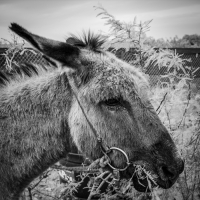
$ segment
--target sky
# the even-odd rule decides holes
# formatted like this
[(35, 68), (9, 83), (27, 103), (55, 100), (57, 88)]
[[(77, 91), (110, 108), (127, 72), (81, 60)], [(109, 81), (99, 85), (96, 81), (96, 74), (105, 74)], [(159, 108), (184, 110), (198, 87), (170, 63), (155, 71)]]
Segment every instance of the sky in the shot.
[(147, 34), (147, 36), (151, 36), (157, 39), (160, 38), (168, 39), (177, 35), (179, 38), (186, 34), (200, 34), (200, 0), (0, 0), (0, 38), (8, 39), (9, 40), (11, 36), (8, 30), (8, 27), (11, 22), (15, 22), (27, 29), (31, 32), (44, 37), (61, 41), (65, 41), (69, 33), (80, 34), (83, 30), (87, 30), (89, 29), (95, 32), (102, 31), (107, 33), (110, 27), (105, 25), (105, 19), (101, 19), (101, 17), (96, 17), (100, 10), (95, 10), (94, 6), (102, 5), (105, 9), (117, 19), (126, 22), (132, 22), (136, 16), (138, 21), (144, 21), (153, 19), (150, 25), (151, 26), (150, 30)]

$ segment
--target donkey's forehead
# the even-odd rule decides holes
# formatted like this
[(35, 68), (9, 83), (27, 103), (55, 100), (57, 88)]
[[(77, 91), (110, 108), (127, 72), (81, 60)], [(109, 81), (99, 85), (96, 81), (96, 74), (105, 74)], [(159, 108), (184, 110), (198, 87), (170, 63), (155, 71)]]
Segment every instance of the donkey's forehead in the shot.
[(89, 84), (89, 90), (86, 89), (84, 92), (88, 94), (92, 99), (98, 102), (110, 98), (117, 97), (121, 97), (128, 98), (132, 94), (139, 96), (141, 96), (140, 94), (142, 89), (147, 87), (148, 84), (144, 74), (134, 67), (122, 61), (109, 53), (102, 54), (97, 54), (86, 56), (88, 60), (90, 60), (89, 68), (90, 68), (92, 75), (91, 80)]
[(103, 54), (95, 53), (88, 53), (88, 51), (87, 51), (82, 54), (81, 59), (83, 63), (89, 66), (89, 69), (91, 72), (92, 70), (95, 75), (99, 74), (100, 75), (104, 75), (107, 77), (109, 74), (110, 76), (115, 75), (124, 74), (124, 76), (128, 76), (129, 74), (130, 79), (132, 79), (132, 75), (134, 79), (138, 79), (138, 81), (142, 81), (147, 83), (147, 81), (144, 75), (140, 70), (121, 60), (111, 53), (107, 52), (101, 53)]

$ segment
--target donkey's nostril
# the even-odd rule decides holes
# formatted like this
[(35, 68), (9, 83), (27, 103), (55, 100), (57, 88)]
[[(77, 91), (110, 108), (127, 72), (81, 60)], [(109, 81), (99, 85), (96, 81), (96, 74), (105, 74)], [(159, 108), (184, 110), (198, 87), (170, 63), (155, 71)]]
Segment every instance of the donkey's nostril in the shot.
[(166, 166), (164, 166), (164, 165), (160, 167), (159, 170), (159, 174), (161, 178), (161, 179), (166, 181), (167, 180), (173, 180), (176, 176), (176, 172), (174, 170), (170, 169)]

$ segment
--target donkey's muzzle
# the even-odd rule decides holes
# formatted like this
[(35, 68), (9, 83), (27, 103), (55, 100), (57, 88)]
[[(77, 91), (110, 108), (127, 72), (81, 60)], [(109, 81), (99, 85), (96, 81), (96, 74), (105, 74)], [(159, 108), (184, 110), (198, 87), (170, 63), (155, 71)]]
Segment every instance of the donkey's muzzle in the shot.
[[(156, 163), (150, 163), (144, 162), (144, 166), (142, 163), (138, 162), (136, 163), (141, 164), (141, 165), (144, 169), (145, 170), (139, 172), (139, 174), (136, 173), (138, 173), (134, 165), (129, 167), (127, 171), (127, 176), (129, 173), (129, 177), (132, 173), (132, 180), (134, 188), (140, 192), (150, 192), (153, 188), (158, 186), (162, 188), (167, 189), (171, 187), (175, 182), (184, 169), (184, 161), (179, 157), (178, 157), (173, 161), (175, 162), (167, 163), (169, 164), (160, 162), (159, 164), (155, 162)], [(149, 178), (148, 176), (146, 172), (150, 172), (149, 174), (153, 175)], [(153, 177), (152, 179), (150, 178)], [(148, 183), (150, 182), (151, 184)]]

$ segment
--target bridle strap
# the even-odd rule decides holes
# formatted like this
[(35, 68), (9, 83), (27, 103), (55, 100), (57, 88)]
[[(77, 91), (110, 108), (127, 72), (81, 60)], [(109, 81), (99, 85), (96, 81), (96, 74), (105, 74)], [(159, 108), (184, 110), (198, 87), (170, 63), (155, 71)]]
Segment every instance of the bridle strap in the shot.
[(104, 152), (102, 153), (110, 152), (108, 146), (104, 144), (103, 143), (102, 139), (90, 121), (87, 116), (87, 114), (86, 114), (84, 109), (78, 97), (78, 92), (76, 87), (74, 83), (70, 77), (68, 76), (69, 83), (71, 87), (73, 95), (74, 95), (76, 100), (77, 100), (79, 107), (80, 107), (83, 114), (93, 133), (97, 139), (97, 140), (100, 145), (101, 149)]
[(89, 120), (86, 114), (84, 109), (83, 108), (83, 107), (80, 102), (77, 94), (77, 90), (74, 85), (74, 83), (73, 85), (71, 80), (70, 83), (71, 81), (70, 85), (72, 89), (73, 95), (74, 93), (75, 98), (77, 101), (79, 105), (79, 106), (81, 109), (84, 116), (92, 131), (98, 140), (99, 137), (100, 139), (100, 137), (96, 130), (92, 124)]

